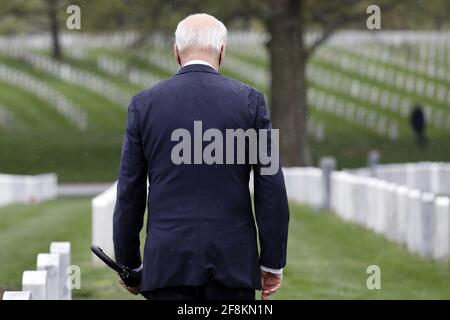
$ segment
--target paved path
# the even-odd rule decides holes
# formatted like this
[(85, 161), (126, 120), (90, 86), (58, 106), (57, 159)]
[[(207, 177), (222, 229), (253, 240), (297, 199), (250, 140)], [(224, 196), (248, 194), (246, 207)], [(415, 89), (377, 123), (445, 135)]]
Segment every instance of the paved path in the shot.
[(93, 196), (97, 195), (101, 193), (110, 187), (114, 183), (113, 182), (109, 183), (91, 183), (69, 184), (58, 184), (58, 196), (74, 197), (81, 196)]

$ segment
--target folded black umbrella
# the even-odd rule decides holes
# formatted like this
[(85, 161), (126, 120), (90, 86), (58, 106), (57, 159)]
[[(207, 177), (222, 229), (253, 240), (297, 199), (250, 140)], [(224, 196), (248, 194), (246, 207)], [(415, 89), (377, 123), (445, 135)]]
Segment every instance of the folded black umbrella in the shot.
[(101, 260), (112, 269), (116, 271), (125, 284), (129, 287), (134, 287), (138, 286), (141, 282), (141, 272), (136, 272), (125, 266), (122, 266), (118, 264), (103, 252), (103, 251), (99, 246), (92, 245), (91, 248), (92, 252)]

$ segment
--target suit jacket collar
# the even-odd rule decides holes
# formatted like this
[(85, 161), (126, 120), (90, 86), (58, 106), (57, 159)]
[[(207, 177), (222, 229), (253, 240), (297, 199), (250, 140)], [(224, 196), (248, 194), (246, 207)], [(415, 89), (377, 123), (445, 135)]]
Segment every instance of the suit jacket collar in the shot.
[(204, 72), (218, 74), (218, 72), (213, 68), (209, 66), (201, 64), (190, 64), (192, 65), (187, 65), (179, 69), (177, 73), (176, 72), (177, 75), (180, 74), (192, 72)]

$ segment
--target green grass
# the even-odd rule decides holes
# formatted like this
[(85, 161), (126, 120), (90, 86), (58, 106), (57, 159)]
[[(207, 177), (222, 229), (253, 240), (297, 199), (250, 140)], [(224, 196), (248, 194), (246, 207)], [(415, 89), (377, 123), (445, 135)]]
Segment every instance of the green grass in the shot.
[(36, 174), (44, 172), (56, 172), (60, 182), (70, 182), (109, 181), (117, 180), (122, 140), (122, 133), (113, 134), (98, 132), (88, 132), (84, 133), (68, 131), (43, 130), (32, 132), (26, 132), (9, 130), (8, 134), (0, 134), (0, 150), (7, 150), (0, 153), (0, 172), (18, 174)]
[[(291, 217), (288, 252), (288, 265), (285, 271), (285, 279), (283, 288), (276, 297), (282, 299), (450, 299), (450, 270), (449, 265), (431, 262), (407, 252), (404, 248), (386, 240), (381, 236), (365, 230), (361, 226), (345, 223), (335, 215), (329, 212), (312, 213), (310, 209), (291, 203)], [(366, 270), (369, 265), (378, 265), (381, 270), (381, 290), (368, 290), (366, 285), (367, 277)]]
[[(37, 77), (76, 103), (87, 113), (89, 123), (87, 131), (82, 133), (42, 100), (23, 90), (0, 82), (0, 104), (5, 106), (17, 119), (17, 126), (4, 130), (0, 129), (0, 172), (23, 174), (32, 174), (49, 171), (57, 173), (61, 182), (82, 182), (113, 181), (116, 177), (127, 108), (92, 90), (60, 80), (17, 59), (0, 54), (0, 62)], [(381, 109), (375, 104), (352, 97), (348, 92), (338, 92), (324, 88), (321, 84), (309, 83), (310, 87), (317, 87), (346, 101), (352, 102), (363, 108), (375, 110), (399, 122), (399, 139), (394, 141), (340, 117), (313, 108), (309, 110), (311, 117), (324, 122), (326, 132), (324, 141), (310, 140), (314, 165), (323, 156), (335, 156), (339, 167), (357, 167), (366, 165), (368, 151), (374, 149), (381, 151), (382, 163), (418, 161), (450, 161), (450, 149), (448, 145), (449, 132), (431, 127), (428, 128), (429, 146), (425, 150), (415, 146), (413, 134), (409, 127), (408, 119), (389, 110)], [(153, 64), (126, 51), (108, 48), (87, 49), (86, 59), (67, 58), (66, 62), (76, 67), (94, 74), (122, 88), (131, 96), (141, 88), (129, 82), (125, 77), (108, 74), (97, 67), (96, 60), (99, 55), (109, 56), (161, 78), (166, 78), (171, 75), (159, 66)], [(323, 60), (318, 55), (312, 58), (311, 63), (325, 68), (392, 91), (404, 96), (409, 93), (388, 86), (375, 80), (344, 70), (337, 65)], [(250, 53), (231, 49), (226, 54), (258, 68), (267, 68), (267, 59), (255, 56)], [(146, 47), (146, 51), (152, 50), (171, 58), (173, 53), (168, 49)], [(352, 58), (361, 58), (355, 53), (346, 49), (336, 49), (339, 54), (345, 54)], [(234, 72), (227, 67), (225, 62), (223, 73), (228, 76), (239, 78)], [(261, 88), (264, 92), (270, 107), (270, 99), (267, 88)], [(442, 110), (443, 106), (434, 102), (433, 107)], [(431, 99), (420, 100), (418, 96), (413, 96), (418, 101), (431, 102)], [(409, 72), (396, 67), (396, 72)]]
[(34, 174), (45, 172), (56, 172), (60, 181), (64, 182), (107, 181), (112, 181), (116, 179), (126, 114), (126, 106), (121, 106), (99, 94), (81, 87), (61, 81), (46, 73), (35, 69), (28, 65), (17, 60), (0, 55), (0, 62), (37, 77), (75, 102), (88, 114), (88, 129), (84, 133), (78, 130), (45, 102), (32, 94), (19, 88), (0, 82), (0, 104), (6, 106), (18, 119), (22, 125), (16, 126), (6, 131), (0, 131), (0, 151), (0, 169), (1, 173)]
[(33, 126), (63, 130), (67, 128), (75, 128), (70, 122), (54, 109), (54, 107), (47, 104), (40, 98), (23, 89), (16, 87), (0, 81), (0, 103), (5, 106), (7, 106), (9, 111), (13, 112), (15, 116), (29, 127)]
[[(346, 223), (330, 212), (315, 212), (307, 207), (291, 204), (291, 215), (288, 256), (288, 264), (285, 270), (283, 286), (274, 298), (281, 299), (450, 299), (450, 268), (446, 264), (431, 262), (409, 253), (403, 248), (357, 226)], [(89, 249), (91, 238), (91, 211), (89, 198), (63, 199), (65, 198), (34, 205), (17, 205), (0, 208), (0, 290), (16, 290), (20, 289), (22, 271), (35, 269), (37, 253), (48, 252), (50, 241), (70, 241), (72, 245), (72, 263), (81, 266), (81, 290), (74, 290), (74, 299), (137, 299), (124, 292), (117, 283), (114, 273), (107, 269), (93, 266)], [(381, 290), (368, 290), (366, 286), (366, 268), (370, 265), (378, 265), (381, 269)]]
[(85, 198), (77, 199), (60, 199), (35, 205), (15, 205), (0, 209), (0, 262), (0, 290), (16, 290), (20, 289), (22, 273), (25, 270), (35, 270), (37, 254), (48, 252), (51, 241), (70, 241), (72, 246), (72, 263), (81, 267), (81, 290), (74, 290), (74, 298), (129, 298), (115, 281), (114, 273), (103, 268), (95, 267), (91, 264), (90, 246), (91, 242), (91, 212), (90, 199)]

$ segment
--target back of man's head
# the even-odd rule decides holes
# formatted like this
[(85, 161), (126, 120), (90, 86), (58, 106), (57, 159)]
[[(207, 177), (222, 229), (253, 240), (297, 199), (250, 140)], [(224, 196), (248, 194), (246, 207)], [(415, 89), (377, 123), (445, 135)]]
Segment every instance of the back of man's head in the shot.
[(202, 13), (194, 14), (187, 17), (178, 23), (175, 33), (175, 45), (180, 53), (191, 48), (193, 49), (209, 51), (210, 50), (219, 53), (224, 45), (226, 44), (227, 36), (227, 30), (223, 23), (214, 17), (210, 15)]

